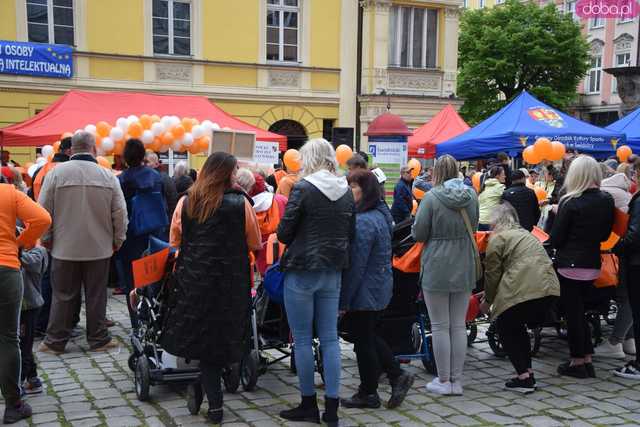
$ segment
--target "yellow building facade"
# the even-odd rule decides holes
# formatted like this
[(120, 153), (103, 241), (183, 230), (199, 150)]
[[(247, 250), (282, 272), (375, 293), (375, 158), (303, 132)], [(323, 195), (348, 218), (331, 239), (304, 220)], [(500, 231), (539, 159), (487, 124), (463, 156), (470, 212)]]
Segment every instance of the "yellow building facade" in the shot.
[[(356, 137), (365, 133), (368, 123), (385, 109), (391, 97), (392, 111), (405, 117), (412, 128), (423, 124), (445, 104), (456, 87), (458, 0), (423, 1), (355, 0), (1, 0), (0, 5), (0, 40), (73, 44), (73, 77), (69, 79), (44, 78), (0, 73), (0, 128), (30, 118), (70, 89), (105, 91), (139, 91), (166, 94), (203, 95), (229, 113), (256, 126), (287, 135), (293, 148), (308, 138), (330, 137), (332, 127), (355, 129)], [(35, 149), (14, 150), (15, 160), (33, 160)], [(409, 41), (408, 31), (415, 43), (400, 46), (396, 37)], [(416, 54), (408, 63), (405, 52), (411, 46)], [(414, 26), (403, 25), (410, 12)]]

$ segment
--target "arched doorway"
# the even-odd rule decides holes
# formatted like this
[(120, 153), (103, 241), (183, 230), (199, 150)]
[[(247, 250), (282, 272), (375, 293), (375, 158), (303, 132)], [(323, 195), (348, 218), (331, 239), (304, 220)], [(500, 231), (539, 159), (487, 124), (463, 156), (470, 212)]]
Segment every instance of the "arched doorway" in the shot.
[(305, 128), (298, 122), (293, 120), (284, 119), (276, 122), (271, 125), (268, 130), (281, 135), (287, 136), (287, 149), (298, 149), (308, 140)]

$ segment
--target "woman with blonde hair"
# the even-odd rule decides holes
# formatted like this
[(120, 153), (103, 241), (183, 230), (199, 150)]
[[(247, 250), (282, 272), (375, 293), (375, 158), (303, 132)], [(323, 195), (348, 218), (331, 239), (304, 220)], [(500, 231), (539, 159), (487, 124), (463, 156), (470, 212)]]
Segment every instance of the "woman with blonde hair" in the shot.
[(478, 280), (476, 266), (477, 249), (474, 234), (477, 230), (479, 214), (478, 199), (474, 190), (464, 184), (463, 180), (458, 177), (458, 165), (453, 157), (446, 155), (437, 160), (433, 170), (433, 189), (426, 194), (419, 206), (412, 231), (415, 241), (426, 243), (421, 260), (421, 284), (431, 323), (433, 334), (433, 346), (439, 375), (427, 385), (427, 390), (433, 393), (445, 395), (462, 395), (462, 376), (467, 344), (465, 320), (467, 308), (471, 292)]
[(285, 271), (284, 288), (284, 302), (295, 345), (296, 364), (302, 398), (302, 402), (298, 407), (280, 412), (281, 417), (291, 421), (320, 422), (314, 383), (314, 362), (312, 344), (314, 325), (321, 344), (326, 387), (325, 410), (322, 419), (330, 425), (337, 425), (338, 421), (340, 370), (340, 351), (337, 332), (337, 323), (342, 271), (349, 266), (349, 245), (355, 225), (355, 205), (353, 196), (346, 179), (336, 174), (337, 167), (334, 148), (325, 139), (314, 139), (306, 143), (300, 151), (302, 166), (301, 179), (293, 186), (284, 215), (280, 222), (277, 232), (278, 240), (288, 246), (281, 260), (281, 268)]
[(602, 171), (597, 162), (591, 157), (581, 155), (571, 163), (564, 181), (564, 194), (560, 199), (558, 210), (551, 233), (551, 242), (556, 251), (556, 266), (560, 280), (561, 304), (564, 310), (567, 326), (571, 360), (558, 366), (558, 374), (580, 378), (595, 377), (595, 370), (592, 363), (593, 347), (590, 330), (585, 318), (585, 310), (584, 303), (588, 290), (599, 276), (601, 267), (600, 244), (608, 239), (612, 230), (614, 215), (614, 200), (610, 195), (600, 190)]
[(535, 392), (536, 384), (532, 371), (530, 341), (527, 327), (534, 327), (543, 324), (555, 298), (560, 295), (559, 283), (551, 261), (539, 240), (521, 226), (515, 208), (507, 202), (503, 202), (492, 213), (492, 232), (487, 249), (485, 260), (485, 292), (481, 310), (486, 313), (490, 310), (492, 320), (496, 320), (496, 325), (505, 350), (518, 375), (505, 383), (505, 389), (526, 393)]

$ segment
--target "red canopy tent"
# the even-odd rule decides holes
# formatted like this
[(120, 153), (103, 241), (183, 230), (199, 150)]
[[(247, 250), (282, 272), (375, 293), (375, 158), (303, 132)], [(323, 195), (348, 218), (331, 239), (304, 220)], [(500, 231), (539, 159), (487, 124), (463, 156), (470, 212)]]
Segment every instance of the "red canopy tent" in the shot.
[(415, 158), (431, 159), (435, 157), (436, 151), (435, 145), (459, 135), (469, 129), (467, 123), (463, 120), (452, 106), (449, 104), (428, 122), (414, 131), (413, 136), (408, 137), (408, 156)]
[(66, 130), (72, 132), (89, 124), (95, 124), (100, 121), (107, 121), (113, 126), (117, 118), (143, 114), (172, 115), (195, 118), (201, 121), (208, 119), (217, 124), (222, 128), (227, 127), (233, 130), (255, 132), (257, 141), (279, 142), (281, 151), (287, 150), (287, 137), (258, 128), (230, 115), (212, 103), (205, 96), (181, 96), (123, 92), (94, 92), (71, 90), (37, 115), (25, 121), (0, 129), (0, 144), (4, 146), (42, 146), (57, 141)]

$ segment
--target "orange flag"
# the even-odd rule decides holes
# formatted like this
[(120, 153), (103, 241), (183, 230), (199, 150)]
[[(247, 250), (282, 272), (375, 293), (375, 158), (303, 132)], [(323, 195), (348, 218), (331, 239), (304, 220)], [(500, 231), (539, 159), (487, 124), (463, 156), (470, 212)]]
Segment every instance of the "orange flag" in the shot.
[(169, 248), (166, 248), (160, 251), (132, 262), (132, 267), (134, 279), (134, 284), (136, 288), (141, 288), (160, 281), (164, 276), (169, 253)]

